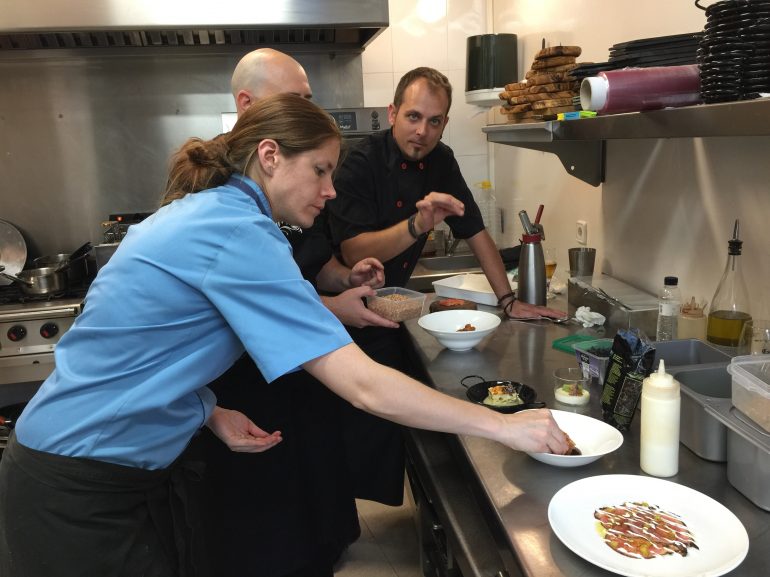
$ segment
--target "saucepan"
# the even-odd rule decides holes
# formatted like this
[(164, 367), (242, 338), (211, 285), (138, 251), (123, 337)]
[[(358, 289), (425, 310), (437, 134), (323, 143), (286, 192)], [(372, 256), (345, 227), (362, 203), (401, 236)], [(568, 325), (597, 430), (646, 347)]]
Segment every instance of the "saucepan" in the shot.
[(56, 267), (42, 267), (23, 270), (16, 275), (11, 275), (4, 272), (5, 267), (0, 264), (0, 276), (15, 282), (20, 285), (22, 292), (29, 295), (40, 296), (62, 293), (67, 290), (67, 280), (65, 272), (60, 270)]
[(90, 242), (83, 245), (70, 254), (63, 253), (52, 255), (48, 255), (36, 258), (31, 262), (34, 268), (55, 267), (66, 274), (69, 285), (76, 285), (82, 282), (86, 278), (87, 272), (86, 258), (93, 248)]

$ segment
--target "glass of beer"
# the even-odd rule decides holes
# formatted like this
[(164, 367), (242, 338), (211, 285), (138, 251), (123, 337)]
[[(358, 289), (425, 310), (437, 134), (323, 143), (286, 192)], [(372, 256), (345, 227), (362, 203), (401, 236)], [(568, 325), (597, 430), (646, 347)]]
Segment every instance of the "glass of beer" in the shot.
[(547, 292), (547, 298), (552, 298), (554, 295), (550, 288), (551, 280), (555, 272), (557, 265), (556, 250), (551, 248), (546, 248), (544, 251), (546, 284)]

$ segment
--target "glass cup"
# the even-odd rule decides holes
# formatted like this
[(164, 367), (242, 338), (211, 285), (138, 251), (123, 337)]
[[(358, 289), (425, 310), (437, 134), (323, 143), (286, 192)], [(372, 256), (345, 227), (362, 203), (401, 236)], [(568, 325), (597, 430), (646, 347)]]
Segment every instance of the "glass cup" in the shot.
[(740, 354), (754, 355), (759, 354), (770, 354), (770, 320), (750, 319), (744, 323), (739, 340), (739, 350)]
[(557, 402), (567, 405), (577, 406), (588, 404), (590, 397), (588, 387), (590, 380), (590, 376), (585, 376), (581, 368), (568, 367), (570, 368), (556, 368), (553, 374), (554, 382), (554, 395)]
[(546, 248), (544, 251), (545, 273), (546, 280), (547, 298), (553, 298), (554, 295), (551, 290), (550, 286), (552, 277), (553, 277), (557, 266), (556, 250), (551, 248)]

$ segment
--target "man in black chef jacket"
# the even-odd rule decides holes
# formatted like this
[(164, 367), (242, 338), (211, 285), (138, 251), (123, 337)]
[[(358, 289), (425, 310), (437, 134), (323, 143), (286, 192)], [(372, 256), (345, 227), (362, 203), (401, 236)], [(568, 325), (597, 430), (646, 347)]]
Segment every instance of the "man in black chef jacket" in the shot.
[[(448, 120), (452, 89), (447, 77), (432, 68), (419, 67), (401, 77), (388, 113), (392, 128), (367, 137), (350, 150), (337, 172), (334, 183), (338, 198), (327, 203), (333, 241), (347, 265), (367, 255), (383, 261), (387, 286), (405, 286), (419, 258), (429, 231), (444, 220), (456, 238), (465, 240), (477, 258), (506, 315), (511, 317), (564, 316), (563, 312), (516, 301), (497, 247), (485, 228), (481, 214), (464, 179), (451, 149), (440, 141)], [(403, 447), (400, 428), (389, 422), (359, 411), (348, 404), (345, 409), (345, 431), (349, 462), (357, 497), (397, 505), (403, 499)], [(356, 343), (370, 356), (379, 362), (412, 374), (403, 345), (403, 334), (374, 327), (349, 330)]]

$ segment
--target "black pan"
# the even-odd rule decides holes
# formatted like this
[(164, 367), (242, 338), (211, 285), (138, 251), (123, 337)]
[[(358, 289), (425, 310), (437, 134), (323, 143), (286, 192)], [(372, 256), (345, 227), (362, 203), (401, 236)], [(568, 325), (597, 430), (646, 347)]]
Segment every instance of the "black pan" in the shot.
[[(498, 412), (509, 414), (528, 409), (544, 408), (547, 405), (543, 402), (535, 402), (537, 392), (527, 385), (517, 382), (505, 380), (495, 380), (487, 381), (483, 377), (476, 375), (470, 375), (461, 379), (461, 384), (467, 389), (466, 394), (469, 400), (476, 403)], [(484, 399), (488, 396), (488, 388), (501, 385), (513, 385), (523, 404), (507, 407), (492, 406), (483, 403)], [(480, 381), (472, 385), (465, 382), (472, 379)]]

